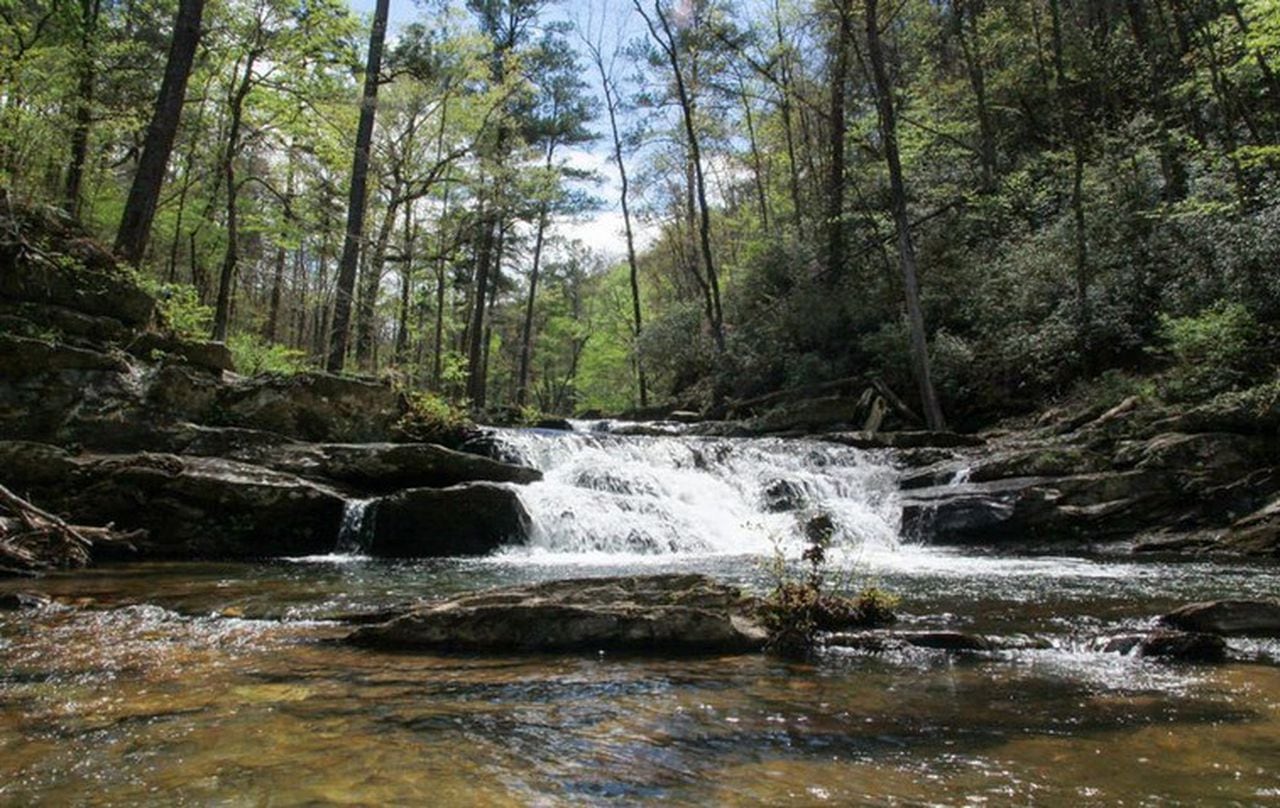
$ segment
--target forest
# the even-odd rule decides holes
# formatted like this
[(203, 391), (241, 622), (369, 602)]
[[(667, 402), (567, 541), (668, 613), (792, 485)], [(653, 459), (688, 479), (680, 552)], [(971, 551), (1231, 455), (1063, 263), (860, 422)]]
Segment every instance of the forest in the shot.
[(1174, 401), (1275, 380), (1280, 297), (1280, 6), (1273, 0), (702, 0), (425, 2), (390, 13), (385, 0), (364, 16), (336, 0), (7, 0), (0, 4), (0, 183), (10, 197), (66, 212), (136, 268), (179, 333), (227, 341), (242, 372), (347, 371), (387, 378), (434, 401), (488, 413), (722, 411), (728, 402), (843, 379), (881, 380), (929, 425), (974, 428), (1039, 407), (1086, 385), (1139, 390)]

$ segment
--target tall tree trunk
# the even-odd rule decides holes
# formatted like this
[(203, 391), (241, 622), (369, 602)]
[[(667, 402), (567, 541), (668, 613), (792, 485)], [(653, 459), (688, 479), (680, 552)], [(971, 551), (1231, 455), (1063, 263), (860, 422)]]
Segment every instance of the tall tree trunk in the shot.
[(374, 242), (363, 266), (365, 275), (358, 303), (356, 325), (356, 358), (358, 366), (366, 370), (375, 370), (372, 364), (376, 348), (376, 307), (386, 262), (386, 253), (400, 202), (399, 196), (400, 188), (392, 189), (392, 196)]
[(779, 109), (781, 113), (788, 160), (789, 188), (793, 209), (793, 216), (796, 233), (803, 239), (805, 232), (805, 223), (801, 198), (801, 186), (796, 152), (792, 105), (791, 101), (793, 92), (791, 76), (789, 44), (783, 32), (781, 9), (778, 0), (773, 1), (773, 17), (777, 46), (781, 52), (779, 68), (780, 88)]
[(136, 264), (141, 260), (148, 239), (168, 161), (175, 137), (185, 96), (186, 87), (201, 33), (201, 22), (204, 0), (180, 0), (164, 77), (145, 138), (141, 155), (116, 236), (115, 250), (127, 263)]
[(722, 353), (725, 349), (723, 318), (718, 277), (713, 258), (710, 231), (710, 213), (692, 96), (688, 91), (678, 53), (678, 45), (659, 0), (655, 0), (654, 12), (662, 31), (661, 35), (639, 0), (633, 0), (634, 6), (644, 19), (652, 35), (666, 55), (672, 69), (689, 149), (690, 158), (694, 171), (694, 185), (697, 199), (699, 243), (704, 274), (711, 298), (711, 328), (717, 350)]
[(980, 190), (984, 193), (992, 193), (996, 188), (996, 178), (998, 169), (994, 127), (992, 122), (986, 90), (986, 81), (981, 42), (980, 19), (982, 8), (982, 0), (955, 0), (955, 34), (960, 46), (975, 104), (979, 131), (979, 155), (982, 173)]
[(332, 373), (342, 371), (345, 362), (358, 259), (364, 224), (371, 145), (389, 7), (389, 0), (376, 0), (376, 4), (364, 81), (364, 87), (353, 162), (344, 245), (340, 262), (329, 353), (325, 368)]
[(412, 288), (413, 255), (414, 247), (413, 218), (413, 203), (405, 203), (404, 216), (404, 245), (401, 260), (401, 288), (394, 351), (394, 360), (397, 365), (402, 365), (406, 362), (408, 354), (409, 330), (408, 322)]
[(764, 164), (759, 146), (753, 113), (745, 81), (739, 76), (740, 99), (743, 107), (744, 119), (747, 129), (749, 150), (752, 157), (753, 183), (756, 194), (762, 229), (766, 234), (770, 232), (770, 220), (768, 200), (766, 190), (766, 181)]
[(442, 202), (440, 218), (441, 224), (435, 264), (436, 286), (436, 304), (431, 378), (433, 391), (442, 392), (442, 362), (444, 346), (444, 319), (445, 315), (447, 259), (445, 253), (445, 222), (449, 213), (450, 192), (451, 186), (446, 184)]
[(935, 431), (945, 429), (945, 422), (940, 404), (931, 380), (926, 332), (920, 300), (916, 259), (906, 201), (906, 195), (897, 138), (896, 117), (893, 89), (885, 65), (877, 13), (878, 0), (866, 0), (866, 26), (868, 50), (876, 92), (883, 148), (890, 179), (891, 203), (895, 225), (909, 322), (913, 364), (927, 426)]
[(843, 276), (847, 259), (845, 230), (843, 225), (845, 188), (845, 150), (846, 128), (845, 101), (847, 80), (849, 69), (849, 50), (852, 37), (852, 0), (834, 0), (834, 10), (837, 15), (837, 29), (832, 44), (833, 65), (831, 79), (829, 117), (829, 158), (826, 194), (826, 265), (828, 281), (835, 282)]
[(466, 395), (473, 408), (479, 410), (485, 406), (484, 342), (487, 295), (490, 282), (490, 271), (495, 252), (496, 232), (499, 227), (495, 213), (492, 209), (484, 211), (481, 218), (480, 246), (476, 257), (474, 279), (474, 299), (467, 331), (468, 355), (468, 375)]
[[(284, 234), (282, 233), (277, 249), (274, 272), (269, 301), (268, 317), (264, 332), (265, 339), (270, 343), (277, 341), (279, 316), (282, 301), (284, 278), (287, 259), (287, 252), (284, 245)], [(286, 184), (284, 210), (284, 223), (287, 227), (292, 222), (292, 200), (294, 192), (293, 148), (291, 143), (286, 153)]]
[(244, 103), (252, 87), (252, 78), (256, 54), (251, 53), (246, 56), (244, 72), (230, 100), (231, 116), (222, 163), (222, 173), (226, 190), (226, 246), (220, 274), (212, 333), (213, 341), (226, 341), (231, 307), (232, 287), (238, 263), (238, 185), (236, 180), (235, 163), (240, 151), (240, 138)]
[(66, 209), (73, 218), (80, 218), (84, 171), (87, 158), (96, 80), (96, 51), (97, 29), (100, 12), (100, 0), (81, 0), (81, 51), (78, 55), (75, 120), (72, 132), (70, 158), (66, 174), (65, 197)]
[(1083, 128), (1065, 69), (1064, 46), (1064, 32), (1061, 14), (1060, 0), (1049, 0), (1049, 8), (1051, 17), (1053, 60), (1062, 127), (1072, 146), (1073, 170), (1071, 201), (1074, 231), (1074, 266), (1077, 314), (1077, 342), (1081, 363), (1087, 373), (1092, 367), (1091, 315), (1088, 297), (1088, 257), (1083, 194), (1083, 177), (1085, 165), (1085, 149)]
[[(522, 327), (521, 350), (516, 395), (516, 404), (523, 407), (526, 402), (532, 353), (533, 325), (536, 297), (545, 233), (549, 218), (547, 202), (543, 201), (539, 207), (534, 249), (530, 277), (530, 287)], [(551, 161), (549, 152), (548, 159), (548, 169)]]

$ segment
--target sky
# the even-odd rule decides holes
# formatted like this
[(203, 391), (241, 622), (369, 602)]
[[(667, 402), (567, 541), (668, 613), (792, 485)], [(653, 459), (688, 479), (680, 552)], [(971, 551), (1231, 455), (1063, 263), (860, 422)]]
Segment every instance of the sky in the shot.
[[(587, 189), (602, 201), (603, 206), (582, 221), (557, 221), (552, 229), (566, 239), (579, 240), (612, 263), (625, 258), (625, 244), (619, 198), (620, 183), (616, 167), (610, 158), (611, 145), (608, 136), (607, 119), (602, 117), (591, 126), (601, 137), (592, 145), (567, 151), (565, 157), (571, 167), (595, 171), (604, 181)], [(562, 0), (548, 5), (550, 19), (564, 19), (582, 24), (603, 25), (606, 54), (619, 36), (625, 39), (640, 35), (628, 0)], [(389, 37), (394, 37), (398, 29), (418, 18), (424, 11), (412, 0), (389, 0)], [(656, 239), (656, 228), (636, 220), (633, 214), (633, 223), (638, 249), (642, 249)], [(375, 0), (348, 0), (352, 9), (368, 17), (372, 16)], [(602, 96), (596, 71), (584, 63), (584, 76), (594, 94)]]

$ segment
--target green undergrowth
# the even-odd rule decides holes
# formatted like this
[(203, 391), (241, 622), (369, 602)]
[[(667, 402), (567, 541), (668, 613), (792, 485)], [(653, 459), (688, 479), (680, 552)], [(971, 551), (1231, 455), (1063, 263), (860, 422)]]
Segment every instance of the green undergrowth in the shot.
[(833, 570), (828, 553), (835, 530), (833, 521), (823, 513), (808, 520), (803, 526), (806, 542), (801, 568), (795, 571), (778, 550), (768, 566), (774, 585), (761, 605), (761, 616), (768, 634), (766, 649), (785, 658), (805, 658), (819, 647), (823, 632), (881, 627), (895, 621), (898, 598), (875, 585), (865, 582), (858, 586), (853, 570)]
[(448, 445), (457, 443), (475, 428), (475, 424), (465, 408), (455, 404), (435, 393), (423, 391), (405, 391), (407, 410), (398, 423), (398, 431), (411, 439)]

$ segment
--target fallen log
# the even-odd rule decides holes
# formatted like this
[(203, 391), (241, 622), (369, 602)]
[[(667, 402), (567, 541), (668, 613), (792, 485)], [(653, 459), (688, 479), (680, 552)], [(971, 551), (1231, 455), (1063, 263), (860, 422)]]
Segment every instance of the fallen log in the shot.
[(116, 543), (128, 546), (145, 535), (145, 531), (118, 531), (113, 525), (99, 526), (74, 525), (20, 497), (0, 484), (0, 569), (20, 573), (49, 569), (82, 567), (90, 561), (92, 545), (102, 543)]

